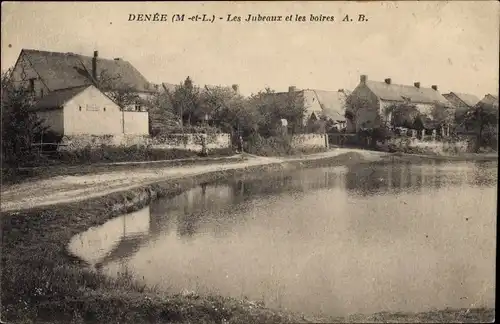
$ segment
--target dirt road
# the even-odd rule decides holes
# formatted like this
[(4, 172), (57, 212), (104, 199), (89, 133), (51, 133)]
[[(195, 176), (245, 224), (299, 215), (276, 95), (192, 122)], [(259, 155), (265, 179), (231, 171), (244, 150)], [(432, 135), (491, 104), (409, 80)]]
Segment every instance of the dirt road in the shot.
[(351, 152), (361, 153), (365, 159), (377, 160), (383, 153), (362, 150), (337, 148), (327, 152), (292, 158), (274, 158), (250, 156), (244, 161), (232, 163), (184, 166), (178, 167), (156, 167), (136, 169), (129, 171), (111, 171), (106, 173), (90, 174), (75, 176), (60, 176), (42, 180), (26, 182), (2, 188), (1, 195), (1, 211), (13, 211), (68, 202), (78, 201), (101, 196), (114, 192), (125, 190), (161, 181), (210, 172), (228, 170), (290, 161), (324, 159)]

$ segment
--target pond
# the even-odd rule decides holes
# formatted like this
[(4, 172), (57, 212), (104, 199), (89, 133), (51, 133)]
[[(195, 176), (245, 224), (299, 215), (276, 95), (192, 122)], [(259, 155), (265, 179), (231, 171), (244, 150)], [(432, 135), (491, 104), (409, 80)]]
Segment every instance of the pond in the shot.
[(457, 163), (429, 162), (417, 164), (376, 164), (314, 169), (279, 173), (247, 180), (236, 179), (199, 186), (173, 198), (156, 200), (147, 208), (111, 220), (105, 224), (74, 236), (68, 249), (111, 277), (126, 271), (147, 284), (169, 292), (192, 291), (262, 301), (267, 306), (301, 312), (336, 316), (384, 311), (422, 311), (452, 307), (494, 307), (496, 240), (497, 163)]

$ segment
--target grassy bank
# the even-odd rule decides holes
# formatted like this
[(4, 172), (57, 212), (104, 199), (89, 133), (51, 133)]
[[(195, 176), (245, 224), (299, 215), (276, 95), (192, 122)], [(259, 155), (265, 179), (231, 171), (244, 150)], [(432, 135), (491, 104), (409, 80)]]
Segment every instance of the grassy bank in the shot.
[[(81, 261), (67, 254), (66, 246), (72, 236), (93, 226), (97, 226), (116, 216), (142, 208), (153, 199), (173, 196), (196, 185), (230, 177), (251, 177), (260, 176), (264, 173), (308, 167), (342, 165), (365, 162), (360, 154), (349, 153), (323, 160), (300, 161), (252, 167), (236, 170), (220, 171), (158, 183), (85, 201), (29, 210), (16, 213), (2, 214), (2, 319), (11, 322), (39, 323), (48, 322), (79, 323), (83, 322), (106, 323), (270, 323), (359, 321), (366, 317), (336, 318), (314, 318), (267, 308), (256, 303), (217, 296), (168, 295), (146, 287), (124, 275), (117, 279), (111, 279), (86, 269)], [(462, 310), (449, 310), (419, 314), (395, 314), (381, 313), (368, 317), (375, 321), (385, 321), (395, 319), (402, 321), (412, 321), (416, 319), (442, 322), (492, 320), (493, 310), (478, 309), (467, 313)]]

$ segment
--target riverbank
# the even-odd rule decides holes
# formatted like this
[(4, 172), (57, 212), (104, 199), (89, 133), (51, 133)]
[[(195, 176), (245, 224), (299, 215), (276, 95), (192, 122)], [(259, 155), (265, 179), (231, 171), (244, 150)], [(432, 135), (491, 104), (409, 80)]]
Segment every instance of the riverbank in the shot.
[[(215, 323), (230, 323), (357, 322), (365, 320), (381, 322), (392, 321), (465, 322), (491, 321), (494, 317), (494, 310), (479, 309), (473, 310), (446, 310), (417, 314), (381, 313), (370, 316), (354, 316), (346, 319), (311, 317), (270, 309), (250, 301), (243, 301), (217, 296), (200, 296), (175, 292), (163, 293), (146, 287), (126, 275), (114, 280), (88, 270), (81, 261), (68, 255), (65, 247), (73, 236), (93, 226), (97, 226), (118, 215), (140, 209), (157, 197), (171, 197), (196, 185), (230, 177), (256, 177), (267, 173), (306, 167), (343, 165), (389, 160), (391, 156), (372, 152), (341, 151), (334, 153), (292, 158), (287, 160), (251, 158), (243, 163), (201, 169), (193, 167), (181, 174), (163, 172), (153, 174), (149, 177), (139, 177), (142, 181), (135, 182), (133, 187), (124, 187), (122, 183), (114, 183), (119, 188), (115, 191), (99, 191), (99, 195), (80, 199), (74, 198), (55, 205), (33, 204), (33, 208), (2, 213), (2, 307), (2, 319), (7, 321), (42, 322), (85, 322), (134, 323), (138, 322)], [(128, 172), (129, 179), (133, 182), (133, 175)]]
[(498, 161), (497, 155), (472, 154), (452, 157), (389, 153), (358, 149), (338, 148), (325, 152), (313, 154), (287, 157), (263, 157), (247, 154), (238, 155), (230, 157), (169, 161), (149, 162), (117, 163), (91, 166), (49, 171), (55, 176), (34, 178), (15, 184), (6, 185), (2, 184), (2, 193), (1, 210), (6, 211), (18, 210), (93, 198), (120, 191), (131, 189), (161, 181), (211, 172), (266, 165), (298, 163), (303, 166), (311, 165), (316, 166), (329, 165), (331, 159), (347, 153), (357, 154), (354, 160), (374, 162), (409, 163), (417, 163), (429, 160), (438, 161)]

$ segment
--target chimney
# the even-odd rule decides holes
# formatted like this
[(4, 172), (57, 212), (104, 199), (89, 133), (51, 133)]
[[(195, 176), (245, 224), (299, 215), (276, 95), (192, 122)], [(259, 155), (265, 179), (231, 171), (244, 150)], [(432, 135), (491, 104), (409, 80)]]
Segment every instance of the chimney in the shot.
[(233, 91), (237, 93), (239, 93), (239, 85), (237, 84), (233, 84), (232, 87)]
[(420, 88), (420, 82), (415, 82), (414, 85), (416, 88)]
[(98, 51), (94, 51), (94, 55), (92, 59), (92, 75), (93, 79), (97, 81), (97, 67)]
[(296, 87), (294, 86), (289, 86), (289, 92), (291, 93), (296, 91)]
[(120, 61), (122, 59), (120, 58), (114, 58), (115, 61)]
[(431, 88), (436, 91), (438, 90), (438, 89), (437, 85), (432, 85)]
[(391, 83), (391, 78), (387, 78), (383, 81), (385, 81), (385, 83), (390, 85)]
[(362, 84), (366, 83), (367, 79), (367, 76), (365, 75), (361, 75), (360, 78), (360, 83), (364, 83)]

